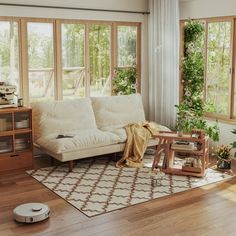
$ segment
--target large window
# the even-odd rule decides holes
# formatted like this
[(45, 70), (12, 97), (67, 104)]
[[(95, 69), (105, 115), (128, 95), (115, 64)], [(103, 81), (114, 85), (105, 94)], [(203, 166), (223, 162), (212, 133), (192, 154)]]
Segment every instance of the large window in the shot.
[[(0, 82), (5, 82), (9, 84), (16, 85), (18, 89), (17, 94), (23, 97), (24, 105), (29, 105), (30, 102), (55, 99), (59, 100), (64, 99), (70, 99), (88, 96), (108, 96), (113, 94), (113, 86), (112, 80), (115, 76), (117, 67), (122, 70), (131, 67), (140, 72), (140, 53), (141, 23), (129, 22), (96, 21), (84, 20), (71, 20), (7, 17), (0, 17)], [(137, 73), (136, 79), (140, 84), (140, 73)]]
[(18, 23), (14, 21), (0, 21), (0, 82), (4, 82), (7, 84), (16, 85), (19, 93), (20, 80), (19, 82), (19, 52), (18, 31)]
[(228, 17), (226, 18), (216, 18), (200, 19), (205, 26), (205, 38), (204, 42), (205, 52), (205, 86), (204, 97), (208, 105), (209, 104), (213, 104), (215, 109), (212, 113), (206, 114), (209, 117), (220, 119), (226, 121), (236, 121), (236, 77), (235, 73), (236, 61), (236, 17)]

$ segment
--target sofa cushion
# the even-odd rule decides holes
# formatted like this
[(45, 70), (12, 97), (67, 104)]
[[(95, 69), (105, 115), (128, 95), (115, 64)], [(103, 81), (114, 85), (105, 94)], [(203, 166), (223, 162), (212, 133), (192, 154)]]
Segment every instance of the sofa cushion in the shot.
[(61, 101), (48, 101), (33, 103), (31, 104), (33, 113), (34, 140), (35, 142), (40, 137), (44, 137), (53, 134), (54, 136), (59, 134), (63, 134), (67, 132), (78, 130), (89, 129), (96, 129), (96, 125), (94, 113), (92, 107), (90, 98), (82, 98), (80, 99), (69, 100)]
[(107, 97), (95, 97), (91, 98), (92, 100), (92, 104), (96, 120), (97, 126), (99, 129), (106, 130), (112, 130), (122, 128), (128, 124), (133, 123), (145, 121), (145, 116), (142, 101), (140, 94), (133, 94), (131, 95), (127, 95)]
[(89, 129), (85, 130), (81, 130), (76, 132), (74, 132), (67, 133), (65, 134), (72, 137), (66, 138), (58, 138), (57, 140), (56, 136), (51, 135), (44, 137), (42, 137), (37, 140), (37, 144), (47, 150), (53, 153), (58, 153), (56, 154), (71, 152), (78, 150), (90, 149), (114, 144), (119, 143), (119, 139), (118, 136), (110, 132), (107, 132), (96, 129)]

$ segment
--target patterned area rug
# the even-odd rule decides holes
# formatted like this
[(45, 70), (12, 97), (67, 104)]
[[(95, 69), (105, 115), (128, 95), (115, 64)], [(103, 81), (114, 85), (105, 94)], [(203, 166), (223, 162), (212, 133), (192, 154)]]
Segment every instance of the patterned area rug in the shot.
[(204, 178), (200, 178), (172, 175), (167, 174), (155, 183), (150, 175), (151, 165), (153, 158), (151, 155), (144, 156), (145, 168), (116, 168), (114, 160), (108, 156), (100, 158), (96, 158), (79, 160), (72, 172), (68, 172), (68, 166), (66, 165), (57, 166), (28, 171), (27, 173), (78, 209), (86, 215), (90, 217), (147, 201), (205, 185), (211, 183), (223, 180), (231, 177), (231, 176), (217, 172), (209, 168), (206, 175)]

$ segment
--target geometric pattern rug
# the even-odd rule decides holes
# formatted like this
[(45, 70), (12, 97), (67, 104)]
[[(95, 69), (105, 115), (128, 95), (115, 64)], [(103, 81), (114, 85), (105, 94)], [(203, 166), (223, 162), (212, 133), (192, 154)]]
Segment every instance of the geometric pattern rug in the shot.
[(63, 165), (50, 167), (27, 171), (27, 173), (79, 210), (87, 216), (90, 217), (116, 210), (136, 204), (145, 202), (147, 201), (205, 185), (230, 178), (230, 175), (224, 174), (208, 168), (207, 174), (202, 178), (165, 174), (157, 184), (153, 184), (153, 179), (150, 174), (151, 166), (153, 159), (153, 155), (145, 155), (144, 160), (145, 168), (127, 168), (129, 167), (119, 168), (115, 168), (115, 161), (109, 156), (95, 158), (83, 159), (78, 161), (72, 172), (68, 172), (68, 165)]

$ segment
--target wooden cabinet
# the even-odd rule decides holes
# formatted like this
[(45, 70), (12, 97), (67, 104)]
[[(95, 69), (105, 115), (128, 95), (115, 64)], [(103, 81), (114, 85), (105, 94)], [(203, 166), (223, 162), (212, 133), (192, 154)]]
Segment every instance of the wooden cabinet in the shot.
[(19, 107), (21, 108), (14, 108), (0, 109), (0, 172), (5, 171), (17, 169), (28, 168), (32, 168), (33, 162), (33, 154), (32, 131), (32, 110), (29, 108)]
[[(175, 132), (162, 132), (155, 137), (159, 139), (159, 144), (157, 147), (156, 155), (154, 159), (152, 169), (159, 167), (161, 168), (163, 172), (170, 174), (183, 175), (187, 175), (199, 177), (203, 177), (208, 166), (209, 158), (209, 146), (208, 135), (200, 138), (192, 137), (192, 135), (184, 135), (180, 138)], [(185, 158), (184, 157), (185, 161), (180, 164), (182, 165), (177, 164), (175, 159), (176, 153), (183, 153), (187, 154)], [(162, 153), (164, 153), (164, 157), (163, 161), (162, 166), (158, 165), (161, 159)], [(190, 160), (196, 162), (195, 166), (191, 164)], [(184, 143), (188, 143), (186, 147), (184, 147)], [(180, 144), (177, 143), (183, 143), (182, 145)]]

